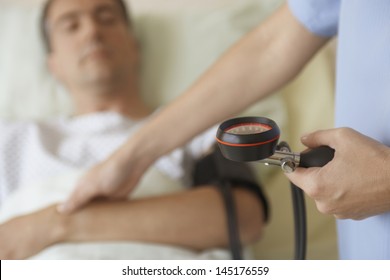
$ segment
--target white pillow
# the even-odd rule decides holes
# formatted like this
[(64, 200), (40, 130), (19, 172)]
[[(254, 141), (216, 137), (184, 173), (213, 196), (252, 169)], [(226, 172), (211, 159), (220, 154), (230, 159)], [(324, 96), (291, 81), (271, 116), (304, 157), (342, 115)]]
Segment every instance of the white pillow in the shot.
[[(147, 103), (155, 107), (165, 104), (184, 91), (231, 45), (261, 21), (282, 0), (243, 0), (239, 1), (225, 0), (202, 1), (188, 0), (135, 0), (130, 2), (136, 31), (142, 50), (142, 93)], [(60, 114), (69, 114), (73, 108), (65, 90), (58, 85), (46, 69), (45, 56), (40, 36), (39, 21), (42, 0), (2, 0), (0, 12), (0, 118), (15, 119), (40, 119)], [(254, 111), (258, 114), (267, 115), (278, 111), (275, 117), (280, 123), (284, 118), (279, 106), (283, 106), (279, 97), (273, 97)]]
[(5, 118), (36, 118), (49, 116), (58, 113), (66, 108), (67, 100), (67, 96), (59, 94), (56, 85), (46, 69), (44, 51), (40, 40), (38, 27), (40, 7), (36, 2), (26, 1), (4, 1), (0, 10), (0, 117)]

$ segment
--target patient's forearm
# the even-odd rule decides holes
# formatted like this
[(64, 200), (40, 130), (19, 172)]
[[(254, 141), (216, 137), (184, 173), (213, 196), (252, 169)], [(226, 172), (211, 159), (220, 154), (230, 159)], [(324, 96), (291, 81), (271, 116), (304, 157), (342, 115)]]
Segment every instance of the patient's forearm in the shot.
[[(169, 244), (197, 249), (226, 246), (228, 242), (228, 238), (226, 222), (226, 215), (220, 193), (214, 187), (202, 187), (177, 194), (160, 197), (137, 200), (116, 202), (97, 202), (67, 217), (61, 216), (65, 230), (61, 231), (63, 235), (59, 237), (58, 242), (75, 241), (75, 242), (90, 241), (117, 240), (139, 241), (146, 242)], [(243, 244), (257, 239), (263, 226), (262, 209), (257, 198), (252, 193), (242, 189), (235, 189), (234, 194), (237, 204), (240, 233)]]

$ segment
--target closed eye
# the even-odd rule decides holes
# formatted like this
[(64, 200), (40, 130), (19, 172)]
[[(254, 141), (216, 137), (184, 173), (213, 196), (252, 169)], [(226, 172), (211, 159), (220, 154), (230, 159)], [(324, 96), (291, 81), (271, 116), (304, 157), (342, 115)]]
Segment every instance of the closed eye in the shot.
[(57, 31), (65, 33), (71, 33), (77, 30), (79, 26), (79, 19), (77, 15), (75, 14), (68, 14), (63, 16), (55, 23), (55, 25), (54, 26), (56, 31)]
[(104, 25), (111, 25), (116, 23), (120, 21), (122, 16), (118, 10), (113, 7), (109, 6), (102, 6), (98, 8), (95, 13), (95, 17), (98, 22)]

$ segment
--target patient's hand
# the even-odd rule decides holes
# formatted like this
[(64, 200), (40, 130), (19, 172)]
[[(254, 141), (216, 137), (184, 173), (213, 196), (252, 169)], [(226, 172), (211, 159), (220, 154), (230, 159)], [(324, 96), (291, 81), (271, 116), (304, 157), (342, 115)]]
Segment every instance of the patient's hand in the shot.
[(0, 225), (0, 259), (24, 259), (32, 256), (38, 253), (47, 247), (57, 242), (62, 233), (63, 229), (60, 225), (60, 216), (53, 205), (49, 207), (39, 211), (12, 219)]

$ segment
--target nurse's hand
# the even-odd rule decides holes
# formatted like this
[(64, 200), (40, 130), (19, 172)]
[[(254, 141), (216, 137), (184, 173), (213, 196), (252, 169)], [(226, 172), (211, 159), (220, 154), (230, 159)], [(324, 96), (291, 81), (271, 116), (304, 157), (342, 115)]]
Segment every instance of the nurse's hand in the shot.
[(326, 214), (331, 214), (338, 218), (344, 219), (348, 218), (357, 220), (390, 211), (390, 148), (380, 143), (349, 128), (341, 128), (314, 132), (301, 138), (303, 144), (310, 148), (314, 148), (322, 145), (326, 145), (336, 150), (335, 151), (334, 159), (322, 168), (299, 168), (294, 172), (286, 175), (293, 183), (302, 188), (305, 193), (314, 200), (319, 211)]
[(123, 199), (127, 197), (129, 193), (133, 190), (146, 170), (153, 162), (155, 158), (149, 157), (145, 152), (137, 151), (132, 152), (126, 146), (119, 149), (106, 160), (90, 169), (87, 173), (83, 175), (76, 185), (74, 190), (70, 197), (63, 203), (58, 205), (58, 211), (61, 213), (69, 214), (79, 209), (95, 198), (119, 199)]

